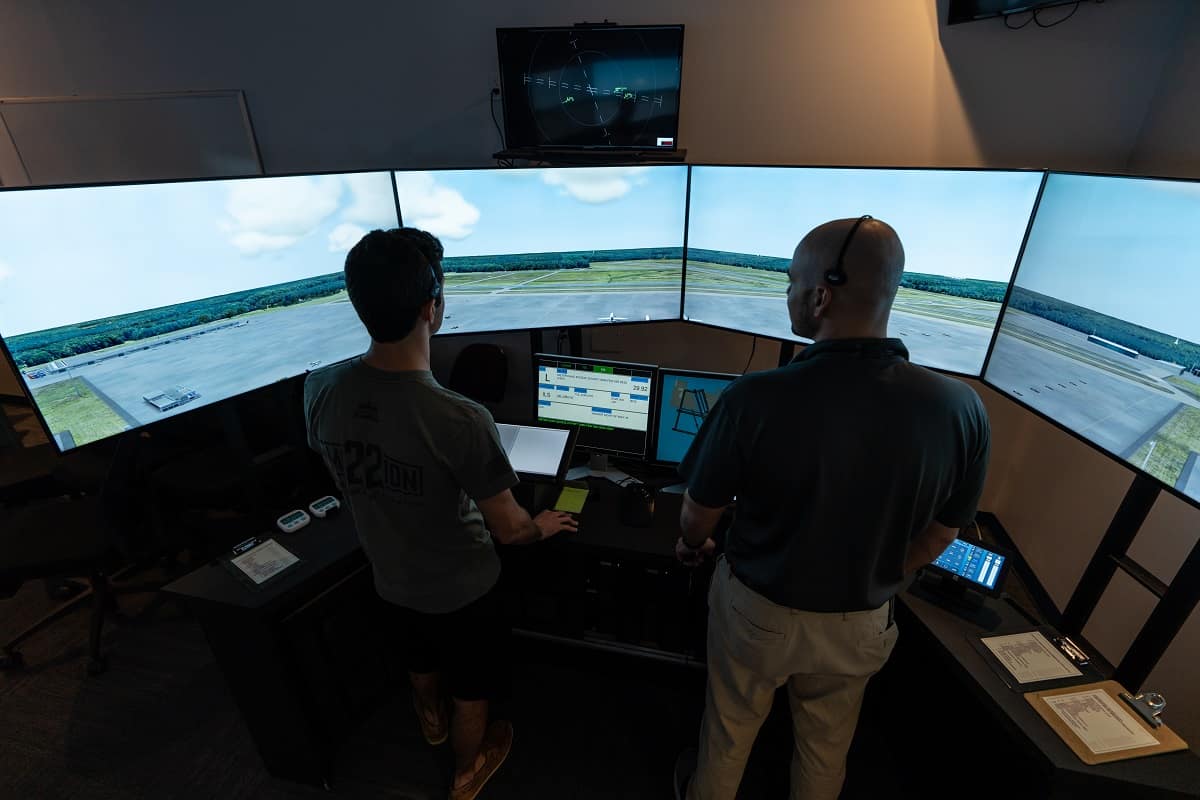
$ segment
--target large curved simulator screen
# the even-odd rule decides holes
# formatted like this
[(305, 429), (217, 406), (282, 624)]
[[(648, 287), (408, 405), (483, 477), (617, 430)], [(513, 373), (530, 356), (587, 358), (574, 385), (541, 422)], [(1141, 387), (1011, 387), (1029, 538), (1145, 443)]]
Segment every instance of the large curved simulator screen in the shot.
[(497, 29), (507, 146), (511, 148), (544, 147), (675, 149), (682, 62), (683, 26), (580, 26), (569, 28)]
[(687, 168), (683, 166), (620, 167), (397, 172), (395, 177), (403, 223), (431, 231), (443, 242), (446, 304), (442, 334), (679, 319)]
[(370, 340), (345, 296), (342, 267), (346, 253), (368, 229), (398, 225), (391, 175), (384, 172), (0, 192), (0, 333), (58, 448), (66, 450), (273, 383), (363, 351)]
[(1194, 500), (1200, 500), (1200, 317), (1195, 306), (1200, 293), (1200, 271), (1194, 267), (1200, 251), (1195, 231), (1200, 217), (1200, 184), (1180, 181), (1050, 174), (984, 378), (986, 382)]
[(807, 341), (792, 334), (786, 303), (787, 272), (794, 249), (805, 233), (823, 222), (869, 214), (894, 226), (906, 250), (906, 269), (891, 317), (890, 334), (904, 340), (915, 363), (969, 375), (980, 374), (1043, 176), (1038, 172), (697, 166), (692, 173), (684, 319), (781, 339)]

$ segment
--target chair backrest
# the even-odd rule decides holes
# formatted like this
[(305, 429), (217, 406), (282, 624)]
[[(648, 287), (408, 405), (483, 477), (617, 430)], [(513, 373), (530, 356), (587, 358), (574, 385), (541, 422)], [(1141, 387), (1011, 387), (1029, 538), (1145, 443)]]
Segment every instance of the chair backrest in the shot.
[(503, 400), (507, 384), (508, 372), (507, 354), (501, 346), (489, 343), (473, 343), (464, 348), (458, 355), (453, 365), (447, 388), (479, 402), (499, 403)]

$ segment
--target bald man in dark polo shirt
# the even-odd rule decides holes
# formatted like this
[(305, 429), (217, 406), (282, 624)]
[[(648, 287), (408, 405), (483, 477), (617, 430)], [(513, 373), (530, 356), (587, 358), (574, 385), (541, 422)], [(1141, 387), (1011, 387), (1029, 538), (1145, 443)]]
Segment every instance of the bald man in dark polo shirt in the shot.
[[(689, 484), (681, 515), (680, 560), (694, 564), (713, 550), (712, 534), (724, 508), (736, 498), (736, 513), (709, 592), (708, 689), (696, 769), (685, 792), (689, 800), (734, 799), (753, 743), (779, 686), (788, 687), (795, 739), (791, 773), (791, 798), (837, 798), (844, 782), (846, 760), (868, 679), (886, 663), (898, 637), (891, 615), (892, 599), (915, 570), (935, 559), (975, 515), (989, 457), (990, 427), (980, 399), (968, 385), (911, 364), (903, 342), (887, 336), (888, 319), (904, 266), (904, 251), (896, 232), (884, 222), (866, 218), (837, 220), (817, 227), (799, 243), (790, 266), (787, 304), (794, 334), (815, 340), (787, 366), (739, 378), (723, 393), (679, 468)], [(685, 783), (677, 767), (677, 791)]]

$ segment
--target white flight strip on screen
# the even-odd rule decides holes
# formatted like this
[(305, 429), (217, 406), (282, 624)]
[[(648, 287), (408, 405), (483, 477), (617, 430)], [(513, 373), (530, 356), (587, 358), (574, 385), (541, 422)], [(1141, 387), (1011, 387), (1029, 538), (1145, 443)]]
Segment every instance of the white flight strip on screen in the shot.
[(540, 419), (549, 419), (573, 423), (620, 428), (645, 432), (649, 423), (651, 378), (589, 370), (580, 370), (542, 365), (539, 369), (538, 390), (538, 415)]

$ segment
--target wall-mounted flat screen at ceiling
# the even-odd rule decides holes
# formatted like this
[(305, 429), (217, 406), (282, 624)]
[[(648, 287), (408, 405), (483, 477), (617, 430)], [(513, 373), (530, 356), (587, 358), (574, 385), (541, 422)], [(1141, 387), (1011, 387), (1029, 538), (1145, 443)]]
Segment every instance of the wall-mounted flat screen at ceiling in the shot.
[(34, 402), (59, 448), (66, 450), (294, 376), (363, 351), (370, 340), (345, 296), (342, 269), (346, 252), (368, 229), (398, 225), (390, 174), (385, 172), (0, 192), (0, 332)]
[(827, 221), (869, 214), (895, 227), (906, 251), (906, 269), (891, 317), (889, 334), (903, 339), (915, 363), (968, 375), (980, 373), (1043, 175), (1033, 172), (740, 167), (693, 167), (684, 316), (687, 320), (782, 339), (808, 341), (792, 333), (786, 303), (787, 271), (796, 245), (809, 230)]
[(579, 26), (567, 28), (533, 28), (497, 29), (497, 37), (507, 146), (511, 148), (542, 147), (676, 149), (683, 40), (683, 25), (668, 26)]
[(660, 166), (409, 172), (395, 173), (403, 223), (437, 234), (443, 243), (446, 305), (442, 334), (678, 319), (682, 274), (682, 246), (686, 197), (686, 166)]
[(985, 376), (985, 381), (1103, 449), (1166, 483), (1194, 500), (1200, 500), (1200, 313), (1200, 271), (1194, 267), (1200, 253), (1196, 232), (1200, 219), (1200, 184), (1177, 181), (1053, 174), (1048, 179)]

